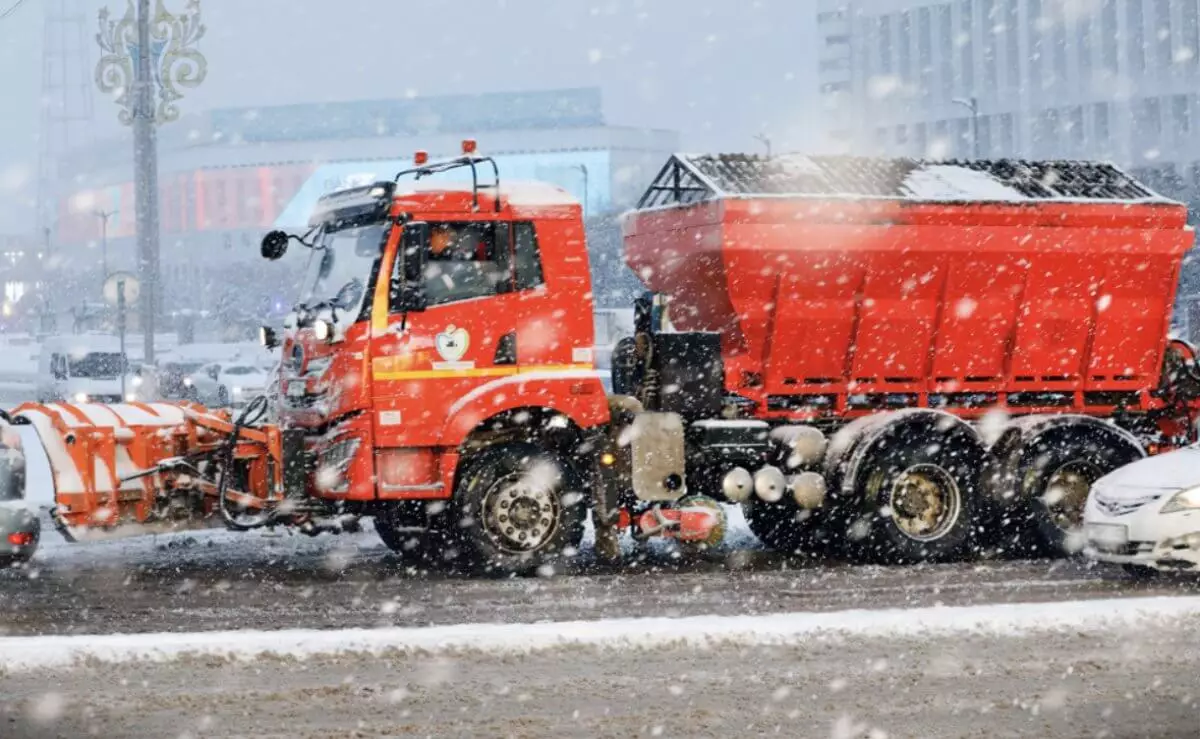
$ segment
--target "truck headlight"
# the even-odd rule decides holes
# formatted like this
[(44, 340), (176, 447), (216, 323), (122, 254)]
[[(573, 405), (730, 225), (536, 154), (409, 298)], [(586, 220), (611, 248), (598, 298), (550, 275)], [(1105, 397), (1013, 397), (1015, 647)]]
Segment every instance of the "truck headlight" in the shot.
[(1189, 488), (1176, 492), (1160, 510), (1160, 514), (1166, 514), (1190, 510), (1196, 510), (1200, 509), (1200, 486)]
[(312, 323), (315, 338), (320, 341), (327, 341), (332, 335), (332, 327), (330, 323), (322, 319), (318, 319)]
[(143, 383), (143, 378), (140, 376), (136, 376), (131, 379), (131, 385), (135, 388), (140, 387)]
[(90, 397), (85, 393), (81, 392), (74, 395), (73, 400), (77, 403), (87, 403)]

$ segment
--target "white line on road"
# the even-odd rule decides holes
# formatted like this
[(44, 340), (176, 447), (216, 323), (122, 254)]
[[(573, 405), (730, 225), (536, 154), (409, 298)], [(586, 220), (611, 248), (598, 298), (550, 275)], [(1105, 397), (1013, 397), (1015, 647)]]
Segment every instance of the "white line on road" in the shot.
[(107, 662), (162, 661), (191, 656), (249, 659), (266, 655), (302, 657), (348, 653), (471, 651), (514, 654), (576, 646), (609, 649), (642, 649), (678, 645), (700, 647), (720, 644), (739, 646), (794, 644), (819, 638), (860, 637), (925, 637), (968, 633), (1012, 637), (1067, 630), (1073, 633), (1137, 627), (1150, 628), (1175, 624), (1179, 618), (1200, 616), (1200, 597), (1159, 597), (971, 606), (781, 614), (757, 616), (705, 616), (682, 618), (643, 618), (525, 624), (466, 624), (420, 628), (246, 631), (14, 637), (0, 638), (0, 669), (12, 671), (70, 666), (85, 661)]

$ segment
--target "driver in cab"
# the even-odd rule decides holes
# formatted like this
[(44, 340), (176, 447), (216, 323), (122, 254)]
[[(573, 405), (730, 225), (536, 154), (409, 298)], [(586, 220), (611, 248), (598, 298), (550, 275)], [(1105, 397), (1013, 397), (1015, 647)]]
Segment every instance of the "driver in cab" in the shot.
[(425, 294), (429, 305), (447, 303), (494, 294), (497, 285), (505, 276), (502, 268), (495, 258), (494, 232), (490, 224), (454, 223), (431, 224), (429, 258), (425, 272)]

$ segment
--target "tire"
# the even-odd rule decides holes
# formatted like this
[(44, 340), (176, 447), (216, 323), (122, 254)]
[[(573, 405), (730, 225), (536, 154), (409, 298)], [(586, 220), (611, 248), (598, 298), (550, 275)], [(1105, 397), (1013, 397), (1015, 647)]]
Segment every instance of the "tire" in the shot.
[(743, 513), (749, 527), (756, 537), (772, 550), (784, 554), (806, 554), (816, 550), (824, 552), (821, 546), (818, 514), (800, 509), (794, 502), (787, 498), (774, 503), (769, 503), (760, 499), (752, 498), (742, 504)]
[(526, 574), (579, 549), (589, 506), (581, 476), (564, 456), (524, 443), (510, 443), (492, 446), (466, 457), (455, 490), (457, 519), (451, 523), (468, 563), (475, 569), (498, 574)]
[(447, 539), (444, 528), (431, 525), (422, 532), (403, 531), (407, 524), (391, 516), (377, 515), (374, 519), (375, 530), (385, 545), (406, 565), (419, 565), (438, 566), (445, 562), (452, 561), (454, 552), (446, 548)]
[(1082, 522), (1083, 509), (1091, 486), (1097, 479), (1120, 467), (1142, 458), (1144, 452), (1120, 434), (1101, 427), (1080, 424), (1048, 430), (1036, 438), (1022, 453), (1016, 481), (1023, 496), (1016, 519), (1026, 524), (1034, 536), (1036, 546), (1051, 554), (1073, 554), (1072, 533)]
[(1125, 564), (1121, 567), (1127, 575), (1133, 580), (1141, 582), (1147, 582), (1155, 580), (1161, 577), (1162, 573), (1154, 568), (1142, 565), (1129, 564)]
[(850, 469), (854, 477), (854, 499), (861, 513), (849, 523), (848, 542), (851, 553), (862, 559), (889, 564), (954, 561), (966, 557), (979, 517), (978, 473), (984, 457), (984, 449), (972, 430), (957, 424), (941, 430), (942, 423), (900, 423), (872, 440), (856, 451)]

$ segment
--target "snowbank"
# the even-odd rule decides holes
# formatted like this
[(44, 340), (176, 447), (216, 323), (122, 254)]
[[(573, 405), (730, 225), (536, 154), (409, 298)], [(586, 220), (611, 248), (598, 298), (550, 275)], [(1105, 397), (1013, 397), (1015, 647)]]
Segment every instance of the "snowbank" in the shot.
[(717, 644), (739, 646), (799, 644), (812, 639), (856, 637), (935, 637), (969, 633), (1005, 637), (1015, 637), (1056, 632), (1103, 632), (1120, 629), (1178, 628), (1180, 618), (1200, 616), (1200, 597), (1160, 597), (1061, 602), (784, 614), (756, 616), (624, 619), (524, 624), (468, 624), (422, 628), (250, 631), (21, 637), (0, 638), (0, 669), (12, 671), (71, 666), (85, 660), (102, 662), (165, 661), (186, 657), (250, 659), (265, 656), (303, 657), (343, 653), (377, 653), (388, 651), (433, 653), (462, 650), (502, 654), (518, 654), (568, 647), (584, 647), (621, 650), (655, 648), (670, 644), (702, 648)]

